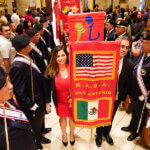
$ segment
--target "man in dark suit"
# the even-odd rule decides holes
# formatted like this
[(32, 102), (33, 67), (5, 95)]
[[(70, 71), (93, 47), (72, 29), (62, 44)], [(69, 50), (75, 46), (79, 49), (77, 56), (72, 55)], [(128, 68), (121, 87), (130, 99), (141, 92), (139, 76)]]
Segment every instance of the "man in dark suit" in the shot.
[[(112, 122), (118, 107), (121, 101), (125, 101), (128, 91), (130, 79), (131, 74), (133, 69), (133, 65), (128, 58), (124, 57), (127, 55), (129, 48), (130, 44), (130, 40), (126, 37), (123, 37), (121, 41), (120, 56), (119, 68), (118, 73), (118, 80), (116, 90), (116, 94), (113, 113), (112, 120)], [(96, 140), (96, 144), (99, 148), (101, 146), (102, 142), (102, 134), (106, 139), (107, 143), (110, 143), (108, 144), (113, 145), (113, 140), (109, 134), (112, 126), (111, 124), (110, 126), (98, 127), (96, 130), (97, 135)]]
[[(8, 148), (11, 150), (37, 150), (34, 138), (31, 127), (25, 115), (19, 108), (16, 104), (14, 100), (12, 99), (13, 93), (13, 87), (11, 83), (9, 81), (6, 73), (2, 67), (0, 67), (0, 132), (0, 142), (1, 140), (0, 149), (3, 150), (8, 150)], [(5, 119), (7, 120), (5, 123)]]
[(49, 20), (48, 22), (47, 18), (43, 17), (42, 19), (41, 17), (40, 23), (44, 24), (43, 25), (44, 33), (43, 32), (43, 37), (45, 40), (46, 44), (49, 49), (50, 52), (55, 46), (56, 46), (51, 32), (47, 29), (49, 24)]
[[(148, 110), (149, 114), (150, 112), (150, 93), (149, 95), (150, 87), (150, 31), (143, 31), (143, 33), (141, 35), (141, 41), (142, 51), (145, 53), (140, 57), (139, 62), (135, 67), (132, 73), (131, 83), (130, 90), (131, 106), (132, 113), (132, 117), (130, 123), (128, 127), (123, 127), (120, 129), (127, 132), (129, 131), (132, 133), (128, 136), (127, 140), (130, 141), (134, 140), (140, 134), (145, 123), (145, 118)], [(143, 109), (143, 113), (142, 115), (142, 111)], [(144, 107), (146, 106), (147, 108)]]
[(40, 35), (39, 41), (36, 43), (36, 45), (41, 52), (43, 56), (44, 60), (46, 63), (47, 64), (49, 64), (50, 59), (50, 55), (51, 56), (49, 51), (48, 50), (47, 45), (46, 47), (46, 43), (43, 37), (42, 36), (44, 32), (43, 25), (44, 24), (37, 24), (33, 27), (35, 27)]
[(118, 37), (117, 36), (115, 33), (115, 25), (116, 25), (115, 21), (111, 20), (113, 19), (108, 19), (106, 23), (106, 30), (107, 30), (106, 34), (105, 38), (106, 36), (105, 41), (116, 41), (114, 40)]
[(47, 63), (46, 65), (46, 61), (45, 63), (44, 58), (41, 52), (41, 50), (39, 50), (39, 49), (36, 45), (37, 42), (38, 44), (40, 37), (40, 36), (36, 28), (31, 28), (33, 29), (29, 29), (27, 32), (27, 33), (30, 37), (31, 45), (31, 53), (30, 51), (29, 55), (33, 60), (36, 65), (37, 65), (40, 70), (40, 72), (44, 75)]
[(23, 34), (17, 36), (13, 39), (12, 44), (16, 50), (18, 52), (17, 53), (12, 64), (10, 72), (10, 78), (14, 87), (14, 92), (17, 99), (17, 101), (20, 106), (22, 110), (26, 115), (35, 133), (36, 142), (39, 149), (43, 149), (41, 143), (46, 144), (44, 143), (49, 143), (52, 142), (48, 139), (42, 136), (41, 129), (43, 119), (45, 112), (50, 113), (51, 109), (49, 105), (50, 99), (46, 96), (45, 83), (45, 79), (43, 75), (41, 73), (38, 67), (33, 63), (29, 57), (29, 54), (31, 50), (31, 47), (29, 43), (30, 42), (30, 38), (27, 34)]

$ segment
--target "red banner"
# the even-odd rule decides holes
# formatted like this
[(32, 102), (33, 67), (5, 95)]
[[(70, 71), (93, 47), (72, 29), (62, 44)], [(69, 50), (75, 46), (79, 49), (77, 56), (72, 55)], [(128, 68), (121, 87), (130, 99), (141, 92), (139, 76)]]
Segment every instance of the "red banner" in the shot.
[(102, 126), (106, 126), (111, 124), (112, 115), (116, 89), (117, 76), (118, 72), (119, 60), (120, 46), (120, 42), (71, 42), (70, 45), (70, 79), (71, 93), (72, 103), (73, 119), (76, 125), (91, 128)]
[(104, 41), (104, 12), (95, 12), (93, 13), (84, 13), (72, 15), (69, 15), (69, 25), (70, 37), (70, 41)]
[(59, 33), (60, 35), (59, 30), (59, 25), (60, 27), (59, 20), (59, 14), (58, 9), (59, 11), (58, 6), (58, 2), (56, 0), (54, 3), (54, 7), (53, 7), (55, 15), (56, 23), (56, 38), (59, 39)]
[(80, 12), (80, 1), (78, 0), (62, 0), (60, 1), (61, 5), (61, 9), (60, 7), (61, 13), (61, 18), (60, 19), (62, 20), (63, 24), (63, 30), (67, 30), (68, 28), (68, 14), (70, 13), (75, 14)]

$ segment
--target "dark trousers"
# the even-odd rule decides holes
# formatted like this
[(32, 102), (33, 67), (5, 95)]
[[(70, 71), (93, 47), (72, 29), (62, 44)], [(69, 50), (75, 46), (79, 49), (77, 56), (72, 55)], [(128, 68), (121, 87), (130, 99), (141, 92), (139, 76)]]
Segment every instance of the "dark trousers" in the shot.
[(42, 137), (42, 135), (41, 130), (44, 116), (44, 112), (37, 112), (36, 110), (35, 115), (34, 117), (32, 112), (28, 113), (25, 113), (28, 119), (35, 134), (35, 139), (40, 142), (40, 141)]
[(43, 132), (45, 128), (45, 113), (42, 121), (42, 125), (41, 130)]
[(112, 127), (112, 123), (117, 110), (119, 105), (121, 101), (122, 100), (115, 100), (114, 104), (114, 108), (113, 113), (111, 125), (107, 126), (101, 127), (96, 128), (96, 130), (97, 136), (101, 136), (102, 135), (106, 137), (108, 134), (109, 136), (110, 131)]
[(139, 131), (137, 132), (138, 127), (141, 116), (142, 111), (144, 103), (144, 101), (141, 102), (140, 100), (135, 100), (131, 98), (131, 103), (132, 117), (130, 123), (130, 125), (129, 125), (131, 128), (133, 133), (140, 133), (141, 132), (144, 125), (145, 125), (145, 121), (147, 112), (147, 110), (145, 107), (144, 112), (142, 118), (142, 120), (140, 126)]

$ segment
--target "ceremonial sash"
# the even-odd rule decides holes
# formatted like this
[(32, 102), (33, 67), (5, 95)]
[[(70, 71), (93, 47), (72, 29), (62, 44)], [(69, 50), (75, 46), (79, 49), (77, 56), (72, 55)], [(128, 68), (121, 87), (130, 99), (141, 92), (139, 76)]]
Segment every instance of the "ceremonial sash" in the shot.
[(145, 98), (148, 94), (148, 92), (145, 86), (141, 72), (143, 62), (145, 54), (144, 54), (137, 68), (137, 81), (142, 94), (142, 95), (138, 97), (141, 101), (145, 100)]
[(38, 53), (38, 54), (42, 56), (42, 54), (40, 50), (32, 43), (31, 44), (32, 49)]
[[(5, 106), (5, 110), (6, 118), (9, 119), (18, 120), (28, 122), (28, 121), (24, 113), (21, 111), (14, 108), (6, 108)], [(1, 104), (0, 107), (0, 117), (3, 118), (4, 118), (3, 110), (3, 106)]]
[(43, 28), (50, 36), (51, 34), (48, 30), (47, 28)]
[(42, 36), (40, 37), (44, 44), (46, 45), (46, 43)]
[(30, 60), (25, 58), (26, 57), (20, 57), (18, 56), (14, 58), (13, 63), (18, 61), (19, 62), (25, 63), (26, 64), (30, 66), (31, 65), (32, 65), (32, 69), (33, 68), (39, 72), (40, 74), (40, 71), (38, 67), (37, 68), (36, 64), (32, 63), (34, 62), (30, 63)]

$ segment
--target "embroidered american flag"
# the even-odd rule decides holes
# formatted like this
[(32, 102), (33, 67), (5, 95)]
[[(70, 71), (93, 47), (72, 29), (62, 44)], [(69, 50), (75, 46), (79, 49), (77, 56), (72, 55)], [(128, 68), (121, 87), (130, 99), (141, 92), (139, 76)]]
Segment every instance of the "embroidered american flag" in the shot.
[(106, 77), (112, 77), (113, 71), (113, 54), (76, 54), (76, 78), (97, 78), (101, 77), (99, 78)]

